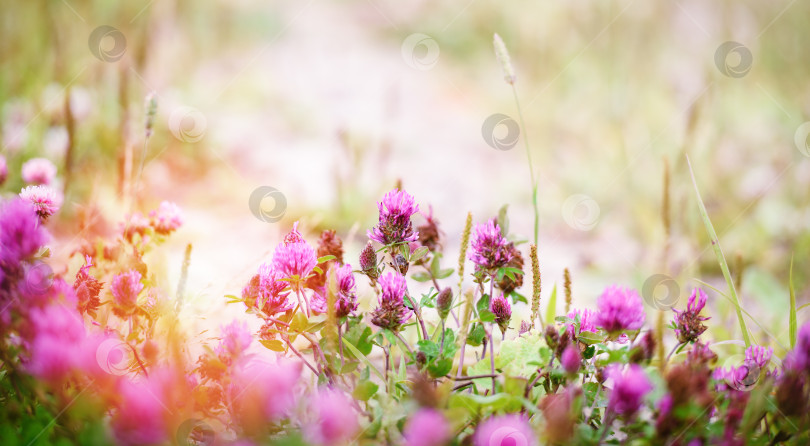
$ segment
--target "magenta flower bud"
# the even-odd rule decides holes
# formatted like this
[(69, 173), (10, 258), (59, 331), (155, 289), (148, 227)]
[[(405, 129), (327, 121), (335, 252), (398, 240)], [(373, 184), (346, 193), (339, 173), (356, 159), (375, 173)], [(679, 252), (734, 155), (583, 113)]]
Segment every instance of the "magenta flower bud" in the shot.
[(641, 298), (636, 291), (628, 288), (623, 288), (614, 285), (607, 288), (602, 294), (597, 301), (598, 313), (596, 317), (595, 323), (609, 333), (614, 334), (629, 330), (638, 330), (643, 326), (646, 316)]
[(370, 279), (375, 280), (379, 277), (379, 272), (377, 268), (377, 256), (371, 242), (368, 242), (361, 252), (359, 259), (360, 267), (363, 273), (367, 275)]
[[(357, 309), (358, 305), (356, 301), (356, 285), (350, 264), (338, 266), (336, 265), (332, 267), (335, 271), (336, 283), (337, 286), (335, 298), (335, 316), (339, 319), (344, 317), (352, 313)], [(316, 291), (311, 304), (314, 311), (320, 313), (328, 313), (328, 281), (326, 286)]]
[(492, 299), (490, 303), (490, 310), (495, 316), (495, 321), (498, 325), (502, 333), (505, 333), (511, 319), (511, 306), (508, 300), (501, 294), (501, 295)]
[[(588, 332), (597, 333), (598, 331), (594, 322), (596, 318), (596, 312), (590, 309), (575, 309), (568, 313), (567, 317), (576, 321), (576, 316), (580, 316), (579, 330), (574, 334), (578, 335), (583, 332)], [(567, 324), (573, 332), (574, 326), (575, 325), (571, 324)]]
[(250, 308), (258, 308), (258, 310), (271, 317), (278, 313), (282, 313), (292, 309), (293, 305), (289, 302), (287, 297), (289, 294), (287, 282), (281, 280), (280, 275), (276, 272), (271, 264), (264, 263), (259, 267), (258, 272), (242, 290), (242, 297), (246, 305)]
[(580, 367), (581, 363), (581, 355), (579, 349), (576, 344), (572, 344), (567, 347), (563, 352), (561, 358), (561, 362), (564, 370), (570, 375), (576, 374)]
[(403, 433), (406, 441), (406, 446), (442, 446), (447, 444), (452, 438), (452, 432), (449, 424), (442, 413), (434, 409), (421, 409), (410, 417), (405, 425)]
[(452, 304), (453, 297), (452, 290), (448, 287), (444, 287), (439, 293), (437, 298), (436, 307), (439, 314), (442, 320), (446, 319), (450, 311)]

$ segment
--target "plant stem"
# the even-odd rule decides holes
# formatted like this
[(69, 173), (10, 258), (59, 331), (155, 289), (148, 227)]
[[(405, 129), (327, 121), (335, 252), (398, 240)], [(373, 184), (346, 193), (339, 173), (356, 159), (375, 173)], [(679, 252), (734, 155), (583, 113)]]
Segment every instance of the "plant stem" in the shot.
[(393, 332), (397, 339), (401, 341), (405, 346), (412, 358), (414, 358), (414, 354), (413, 351), (410, 346), (404, 338), (402, 338), (401, 334), (398, 332)]
[[(491, 374), (495, 375), (494, 352), (492, 332), (494, 329), (494, 324), (490, 323), (489, 337), (490, 349), (490, 356)], [(496, 377), (494, 376), (492, 378), (492, 393), (494, 396), (496, 389)]]
[(289, 339), (285, 337), (285, 341), (293, 353), (300, 358), (305, 365), (312, 370), (313, 373), (317, 376), (321, 375), (320, 374), (316, 368), (310, 364), (300, 352), (296, 349), (295, 348), (289, 340)]
[(523, 137), (528, 163), (532, 187), (532, 199), (534, 214), (534, 233), (534, 244), (538, 245), (539, 223), (539, 211), (537, 201), (537, 182), (535, 177), (529, 142), (528, 139), (527, 132), (515, 85), (511, 83), (513, 95), (515, 100), (521, 127), (524, 133)]

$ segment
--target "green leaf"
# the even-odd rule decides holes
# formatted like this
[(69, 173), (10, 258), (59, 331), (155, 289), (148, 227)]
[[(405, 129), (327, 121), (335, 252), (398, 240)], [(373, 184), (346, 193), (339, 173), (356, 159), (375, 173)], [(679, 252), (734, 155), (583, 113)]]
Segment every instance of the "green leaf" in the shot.
[(315, 272), (317, 274), (323, 274), (323, 270), (320, 267), (316, 266), (313, 268), (313, 272)]
[(343, 340), (344, 346), (348, 348), (353, 354), (376, 374), (380, 379), (384, 381), (385, 379), (383, 375), (364, 354), (359, 351), (351, 342), (344, 338)]
[(373, 347), (373, 345), (369, 338), (372, 334), (371, 328), (361, 323), (356, 323), (350, 327), (350, 329), (343, 335), (343, 339), (349, 341), (354, 345), (355, 345), (360, 352), (366, 355), (370, 354)]
[(354, 371), (359, 367), (360, 363), (361, 362), (355, 361), (348, 361), (350, 362), (345, 362), (345, 363), (340, 369), (339, 374), (343, 374), (350, 373)]
[(420, 340), (417, 344), (418, 350), (422, 352), (430, 358), (433, 358), (439, 355), (439, 345), (432, 341), (428, 340)]
[(795, 290), (793, 280), (793, 257), (792, 255), (790, 264), (789, 281), (790, 304), (789, 315), (789, 328), (790, 346), (792, 350), (794, 348), (797, 340), (797, 332), (796, 301)]
[(279, 340), (260, 340), (260, 343), (267, 348), (273, 351), (281, 352), (285, 351), (285, 347), (283, 343)]
[(508, 376), (529, 378), (536, 371), (537, 367), (528, 363), (536, 361), (546, 365), (550, 359), (551, 354), (543, 339), (539, 335), (535, 334), (536, 335), (524, 336), (514, 339), (502, 341), (500, 351), (495, 361), (496, 368), (503, 370), (504, 375)]
[(414, 251), (414, 252), (410, 257), (410, 262), (416, 262), (424, 257), (429, 252), (428, 248), (423, 246)]
[(489, 306), (490, 297), (488, 294), (484, 294), (478, 301), (476, 304), (476, 310), (480, 313), (481, 311), (488, 310)]
[(482, 324), (476, 323), (471, 330), (467, 338), (467, 343), (471, 346), (475, 347), (481, 345), (486, 335), (485, 330)]
[(435, 274), (436, 279), (443, 279), (449, 277), (453, 274), (454, 270), (453, 268), (446, 268), (448, 269), (444, 269), (440, 270), (437, 274)]
[(507, 212), (509, 204), (505, 204), (499, 209), (498, 218), (498, 224), (501, 230), (501, 234), (506, 237), (509, 231), (509, 221)]
[(453, 357), (440, 357), (428, 364), (428, 372), (435, 378), (441, 377), (447, 375), (451, 370), (453, 366)]
[(307, 318), (303, 311), (299, 311), (294, 314), (292, 321), (290, 324), (290, 330), (293, 331), (300, 332), (305, 331), (306, 327), (310, 325)]
[(578, 336), (578, 340), (582, 342), (587, 345), (591, 345), (600, 343), (605, 341), (606, 335), (602, 333), (595, 333), (588, 331), (582, 331)]
[(320, 257), (317, 260), (317, 264), (321, 264), (326, 262), (332, 260), (336, 259), (336, 256), (332, 255), (328, 255)]
[(367, 401), (376, 393), (380, 386), (369, 380), (364, 380), (359, 382), (352, 393), (352, 395), (355, 399), (363, 401)]
[(686, 158), (695, 191), (700, 213), (718, 262), (729, 289), (732, 300), (735, 306), (738, 320), (745, 344), (746, 348), (751, 345), (749, 334), (741, 309), (740, 302), (725, 258), (716, 233), (701, 197), (693, 170), (687, 154)]
[(547, 306), (546, 317), (546, 323), (549, 325), (553, 325), (555, 320), (557, 303), (557, 293), (556, 282), (552, 288), (552, 292)]
[(431, 275), (425, 272), (420, 271), (412, 274), (411, 277), (414, 280), (418, 282), (426, 282), (431, 281)]
[(496, 317), (495, 316), (491, 311), (487, 309), (484, 309), (479, 311), (479, 320), (482, 322), (491, 322), (495, 321)]

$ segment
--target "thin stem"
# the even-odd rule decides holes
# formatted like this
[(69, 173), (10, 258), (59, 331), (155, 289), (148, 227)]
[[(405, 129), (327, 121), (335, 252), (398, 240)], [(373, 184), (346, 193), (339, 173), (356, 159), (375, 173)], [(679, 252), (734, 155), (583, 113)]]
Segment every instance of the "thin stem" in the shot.
[(520, 122), (520, 125), (524, 133), (523, 137), (528, 163), (532, 187), (532, 200), (534, 212), (534, 244), (538, 245), (539, 223), (539, 211), (537, 201), (537, 182), (534, 174), (534, 170), (528, 138), (527, 132), (515, 85), (511, 83), (513, 93)]
[(303, 363), (309, 368), (310, 368), (315, 375), (318, 376), (320, 375), (319, 371), (307, 361), (303, 355), (296, 349), (295, 348), (289, 340), (288, 338), (284, 338), (291, 351), (302, 360)]
[(399, 332), (393, 332), (396, 337), (404, 344), (407, 350), (413, 359), (414, 355), (413, 351), (410, 346), (401, 335)]
[(474, 385), (472, 381), (468, 381), (468, 382), (461, 384), (458, 385), (454, 387), (453, 388), (452, 390), (454, 391), (462, 389), (466, 387)]
[(491, 378), (495, 378), (499, 376), (500, 375), (494, 374), (483, 374), (479, 375), (470, 375), (462, 377), (454, 377), (447, 375), (446, 378), (457, 381), (462, 381), (478, 379)]
[[(490, 323), (489, 337), (490, 347), (490, 355), (491, 375), (495, 375), (494, 354), (494, 349), (493, 344), (494, 344), (492, 336), (492, 332), (494, 329), (493, 323)], [(496, 377), (494, 376), (492, 378), (492, 393), (494, 396), (496, 389)]]
[(679, 343), (675, 345), (675, 346), (670, 352), (667, 356), (666, 359), (667, 363), (669, 361), (671, 357), (681, 345), (684, 345), (681, 343)]
[(443, 351), (445, 343), (445, 319), (441, 319), (441, 324), (442, 336), (441, 341), (439, 355), (440, 353), (440, 356)]
[(342, 335), (342, 323), (338, 323), (337, 326), (339, 350), (339, 352), (341, 360), (341, 369), (344, 367), (345, 363), (343, 348)]

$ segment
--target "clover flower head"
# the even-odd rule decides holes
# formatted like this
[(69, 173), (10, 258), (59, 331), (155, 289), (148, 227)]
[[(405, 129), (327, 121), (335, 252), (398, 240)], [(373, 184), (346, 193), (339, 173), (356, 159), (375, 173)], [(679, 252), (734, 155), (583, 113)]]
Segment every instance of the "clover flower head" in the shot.
[(513, 254), (509, 247), (509, 243), (502, 234), (499, 227), (492, 218), (488, 222), (476, 225), (473, 232), (471, 242), (471, 251), (469, 258), (479, 269), (492, 270), (505, 266), (512, 258)]
[(711, 318), (699, 315), (705, 306), (707, 299), (706, 293), (702, 289), (695, 287), (688, 301), (686, 310), (674, 310), (675, 314), (673, 321), (678, 339), (680, 343), (695, 342), (699, 337), (707, 328), (702, 322)]
[(33, 205), (40, 220), (44, 221), (58, 211), (62, 202), (62, 198), (55, 190), (48, 186), (44, 185), (37, 185), (35, 186), (28, 186), (22, 189), (19, 196)]
[(614, 285), (607, 287), (597, 301), (598, 313), (595, 319), (595, 324), (610, 333), (616, 333), (628, 330), (638, 330), (643, 326), (646, 316), (641, 298), (636, 291), (629, 288), (624, 288)]
[[(335, 297), (335, 316), (340, 319), (352, 313), (357, 309), (356, 294), (356, 285), (352, 270), (351, 265), (336, 265), (331, 268), (335, 271), (336, 284)], [(329, 282), (327, 281), (326, 286), (316, 291), (311, 304), (314, 311), (321, 313), (328, 313), (328, 290)]]
[(419, 211), (418, 207), (413, 196), (403, 190), (393, 189), (387, 193), (378, 204), (379, 216), (378, 221), (378, 225), (371, 230), (369, 230), (367, 234), (370, 239), (385, 245), (408, 242), (413, 242), (418, 240), (418, 233), (414, 232), (411, 217)]
[(182, 211), (175, 203), (164, 201), (159, 205), (158, 209), (149, 213), (151, 219), (150, 223), (157, 234), (167, 235), (178, 229), (183, 223)]

